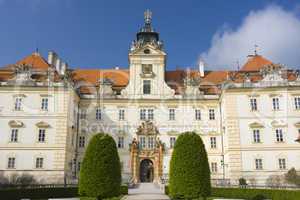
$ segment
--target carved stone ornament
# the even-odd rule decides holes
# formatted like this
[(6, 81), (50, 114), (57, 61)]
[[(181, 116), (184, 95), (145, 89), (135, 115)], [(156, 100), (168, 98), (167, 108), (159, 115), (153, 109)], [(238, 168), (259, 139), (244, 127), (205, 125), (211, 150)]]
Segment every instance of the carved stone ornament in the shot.
[(48, 128), (51, 126), (49, 124), (43, 121), (41, 121), (37, 123), (36, 122), (36, 126), (40, 128)]
[(8, 123), (10, 127), (14, 127), (19, 128), (24, 127), (24, 123), (20, 121), (12, 120), (8, 122)]
[(159, 133), (157, 129), (151, 121), (147, 121), (143, 122), (138, 128), (137, 131), (137, 135), (157, 135)]

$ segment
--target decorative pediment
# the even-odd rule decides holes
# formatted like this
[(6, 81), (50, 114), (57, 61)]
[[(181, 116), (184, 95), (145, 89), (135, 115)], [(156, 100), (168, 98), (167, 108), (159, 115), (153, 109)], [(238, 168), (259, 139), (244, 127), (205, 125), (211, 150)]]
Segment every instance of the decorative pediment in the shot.
[(19, 128), (24, 127), (24, 123), (20, 121), (12, 120), (8, 122), (8, 123), (10, 127), (15, 127)]
[(137, 54), (142, 55), (146, 54), (153, 55), (166, 55), (166, 53), (164, 53), (158, 44), (154, 43), (149, 43), (145, 44), (139, 43), (135, 43), (133, 42), (131, 46), (131, 50), (130, 54)]
[(146, 122), (142, 122), (142, 124), (138, 127), (137, 131), (137, 135), (155, 135), (159, 134), (157, 127), (154, 126), (153, 122), (149, 121), (144, 121)]
[(274, 127), (285, 127), (288, 125), (282, 120), (277, 121), (279, 120), (277, 120), (275, 120), (271, 122), (271, 126)]
[(300, 128), (300, 121), (294, 124), (296, 128), (297, 127)]
[(40, 128), (48, 128), (51, 126), (47, 123), (42, 121), (37, 123), (36, 122), (36, 126)]
[(248, 125), (250, 126), (248, 127), (253, 128), (264, 128), (264, 125), (258, 122), (254, 122)]

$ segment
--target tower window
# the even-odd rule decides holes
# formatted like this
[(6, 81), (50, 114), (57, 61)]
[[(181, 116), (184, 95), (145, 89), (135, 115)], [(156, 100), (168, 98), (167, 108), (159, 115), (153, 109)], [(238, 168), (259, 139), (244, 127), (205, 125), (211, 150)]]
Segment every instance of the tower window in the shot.
[(151, 94), (151, 81), (149, 80), (144, 80), (143, 83), (143, 94)]
[(145, 49), (144, 52), (146, 54), (150, 54), (150, 50), (149, 49)]

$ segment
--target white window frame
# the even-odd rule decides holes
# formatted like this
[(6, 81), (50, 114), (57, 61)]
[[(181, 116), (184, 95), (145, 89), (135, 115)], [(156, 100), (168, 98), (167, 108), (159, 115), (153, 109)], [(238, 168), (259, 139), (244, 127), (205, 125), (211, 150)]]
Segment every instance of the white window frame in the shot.
[(150, 120), (154, 120), (154, 109), (149, 109), (147, 110), (148, 114), (147, 113), (148, 118), (146, 119)]
[(200, 121), (201, 119), (201, 110), (199, 109), (195, 109), (195, 120)]
[(284, 129), (279, 128), (275, 129), (276, 138), (276, 142), (281, 143), (285, 142), (284, 141), (284, 137), (283, 130)]
[(102, 120), (102, 109), (100, 108), (96, 108), (96, 115), (95, 113), (96, 117), (95, 115), (96, 120)]
[(210, 137), (210, 148), (212, 149), (216, 149), (217, 147), (217, 138), (215, 137)]
[(170, 121), (174, 121), (175, 119), (175, 109), (173, 108), (169, 108), (169, 119)]
[(140, 120), (146, 120), (147, 119), (146, 116), (146, 111), (147, 113), (146, 109), (140, 109)]
[(218, 171), (218, 166), (217, 162), (211, 162), (211, 173), (217, 173)]
[(272, 105), (273, 111), (281, 110), (280, 109), (280, 101), (279, 97), (273, 97), (272, 100)]
[(17, 97), (15, 98), (14, 109), (16, 111), (21, 111), (22, 110), (23, 98), (19, 97)]
[(43, 169), (44, 167), (44, 158), (39, 156), (40, 157), (36, 157), (35, 162), (35, 169)]
[(125, 109), (121, 108), (123, 109), (119, 109), (118, 116), (119, 114), (119, 121), (124, 121), (125, 119)]
[(49, 102), (49, 98), (43, 97), (41, 100), (41, 110), (44, 111), (48, 111)]
[(251, 111), (257, 111), (258, 110), (257, 103), (257, 99), (255, 98), (250, 98), (250, 105)]
[(45, 143), (46, 141), (46, 129), (44, 128), (39, 128), (38, 131), (38, 138), (37, 139), (38, 143)]
[(151, 137), (148, 137), (148, 149), (154, 149), (155, 145), (155, 141), (153, 136), (149, 136)]
[(118, 136), (118, 147), (119, 149), (123, 149), (124, 147), (124, 137), (122, 136)]
[(280, 170), (286, 170), (287, 169), (287, 165), (286, 158), (279, 158), (278, 161), (278, 166)]
[(260, 129), (254, 129), (252, 130), (253, 142), (256, 143), (261, 143), (261, 136)]
[(7, 169), (16, 169), (16, 157), (14, 157), (10, 156), (9, 158), (8, 156), (7, 163)]
[(78, 145), (79, 148), (84, 148), (85, 146), (85, 139), (86, 141), (85, 136), (79, 136)]
[(258, 170), (263, 170), (263, 159), (261, 158), (256, 158), (255, 161), (255, 169)]
[(140, 136), (139, 139), (139, 144), (140, 148), (145, 149), (146, 147), (146, 137), (144, 136)]
[(17, 143), (18, 141), (19, 133), (19, 129), (15, 128), (12, 128), (11, 131), (10, 138), (10, 142), (13, 143)]
[(209, 120), (215, 120), (215, 109), (209, 109)]

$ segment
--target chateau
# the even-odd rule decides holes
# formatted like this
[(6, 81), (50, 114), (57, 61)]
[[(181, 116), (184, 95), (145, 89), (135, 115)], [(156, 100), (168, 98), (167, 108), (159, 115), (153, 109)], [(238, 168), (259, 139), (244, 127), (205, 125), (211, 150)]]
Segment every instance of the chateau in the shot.
[(248, 61), (238, 71), (211, 71), (201, 61), (196, 69), (178, 69), (171, 71), (166, 70), (166, 53), (158, 34), (152, 27), (151, 12), (146, 10), (144, 25), (136, 35), (136, 39), (132, 43), (128, 53), (129, 61), (128, 68), (116, 67), (112, 69), (71, 69), (55, 52), (50, 51), (46, 60), (37, 51), (13, 64), (0, 68), (0, 174), (27, 173), (34, 175), (41, 183), (73, 183), (77, 181), (81, 163), (90, 138), (96, 133), (103, 132), (110, 134), (116, 141), (121, 161), (124, 182), (158, 182), (168, 178), (169, 162), (176, 139), (182, 132), (193, 131), (200, 135), (205, 143), (214, 184), (219, 184), (222, 180), (232, 184), (237, 184), (240, 177), (263, 186), (270, 175), (283, 175), (292, 167), (300, 169), (300, 129), (300, 71), (290, 69), (283, 65), (274, 63), (256, 53), (248, 57)]

